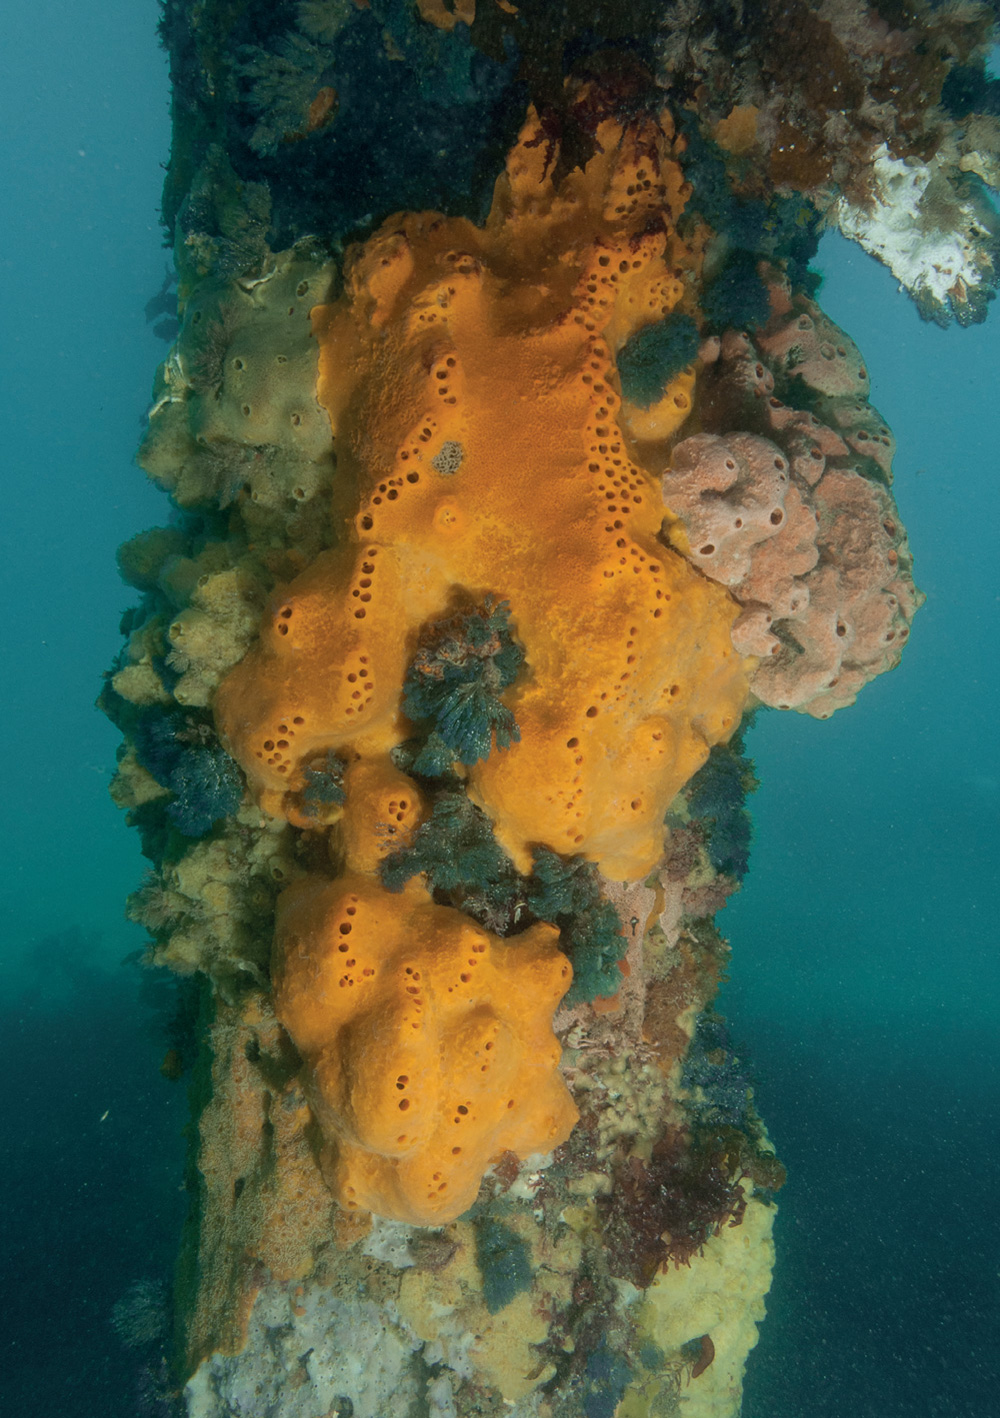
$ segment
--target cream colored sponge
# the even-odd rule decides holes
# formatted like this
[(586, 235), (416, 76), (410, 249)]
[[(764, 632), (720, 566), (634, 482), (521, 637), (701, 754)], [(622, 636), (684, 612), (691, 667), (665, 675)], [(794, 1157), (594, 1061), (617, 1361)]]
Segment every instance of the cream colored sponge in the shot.
[(202, 281), (184, 305), (182, 326), (173, 350), (158, 372), (147, 434), (140, 449), (139, 462), (183, 506), (212, 501), (225, 506), (246, 486), (253, 501), (264, 504), (301, 502), (328, 488), (331, 459), (328, 421), (315, 396), (318, 349), (310, 328), (310, 309), (330, 294), (334, 268), (293, 250), (273, 257), (271, 267), (261, 277), (234, 281)]

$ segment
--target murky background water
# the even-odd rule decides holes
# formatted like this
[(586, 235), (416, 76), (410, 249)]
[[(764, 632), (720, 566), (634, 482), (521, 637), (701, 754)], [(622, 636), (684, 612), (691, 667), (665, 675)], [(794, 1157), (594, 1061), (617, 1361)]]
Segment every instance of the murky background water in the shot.
[[(779, 1259), (766, 1324), (748, 1375), (744, 1418), (981, 1418), (996, 1407), (1000, 1229), (994, 1182), (1000, 1103), (995, 1020), (1000, 984), (1000, 936), (996, 916), (1000, 797), (997, 534), (1000, 523), (1000, 312), (970, 331), (925, 326), (887, 272), (839, 238), (825, 239), (823, 308), (859, 342), (873, 377), (873, 400), (897, 434), (896, 492), (927, 598), (900, 669), (867, 687), (857, 705), (822, 724), (793, 714), (763, 713), (748, 738), (763, 785), (752, 803), (757, 831), (749, 878), (718, 922), (734, 946), (732, 977), (720, 1004), (754, 1063), (759, 1104), (790, 1173), (778, 1220)], [(121, 906), (145, 870), (137, 845), (107, 796), (117, 734), (91, 705), (118, 644), (117, 621), (130, 596), (115, 574), (114, 548), (132, 532), (165, 518), (165, 502), (130, 464), (154, 369), (165, 349), (143, 314), (166, 269), (156, 212), (169, 138), (166, 64), (155, 44), (154, 3), (39, 1), (5, 16), (3, 104), (2, 395), (5, 416), (0, 571), (3, 577), (4, 871), (0, 880), (3, 963), (0, 1040), (5, 1086), (0, 1162), (4, 1201), (0, 1411), (42, 1418), (125, 1418), (165, 1412), (157, 1393), (156, 1341), (128, 1350), (111, 1321), (112, 1307), (139, 1281), (153, 1309), (158, 1285), (168, 1276), (182, 1218), (183, 1087), (160, 1078), (162, 993), (122, 960), (143, 945)]]

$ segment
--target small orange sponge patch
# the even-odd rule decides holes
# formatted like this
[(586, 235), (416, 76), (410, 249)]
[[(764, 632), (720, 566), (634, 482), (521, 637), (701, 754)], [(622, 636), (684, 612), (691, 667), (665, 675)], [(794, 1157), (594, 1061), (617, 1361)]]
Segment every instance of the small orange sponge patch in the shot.
[(484, 1170), (496, 1154), (546, 1152), (567, 1139), (578, 1114), (557, 1069), (561, 1048), (551, 1029), (552, 1013), (572, 979), (570, 963), (557, 947), (558, 929), (540, 923), (508, 943), (500, 940), (454, 909), (437, 905), (423, 888), (412, 885), (396, 896), (385, 892), (368, 876), (348, 874), (333, 882), (309, 876), (288, 888), (278, 902), (276, 1012), (309, 1066), (313, 1107), (331, 1147), (325, 1160), (327, 1178), (340, 1204), (418, 1225), (440, 1225), (455, 1219), (475, 1201)]

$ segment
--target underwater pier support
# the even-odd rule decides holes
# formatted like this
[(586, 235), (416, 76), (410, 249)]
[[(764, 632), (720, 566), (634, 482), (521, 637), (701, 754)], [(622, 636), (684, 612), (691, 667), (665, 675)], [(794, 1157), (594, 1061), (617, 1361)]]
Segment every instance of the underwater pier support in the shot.
[[(201, 1014), (188, 1023), (191, 1212), (175, 1279), (178, 1397), (190, 1418), (239, 1414), (557, 1418), (735, 1418), (771, 1279), (773, 1218), (784, 1172), (754, 1106), (752, 1083), (714, 1005), (730, 952), (714, 921), (748, 868), (753, 771), (742, 737), (753, 714), (779, 708), (827, 718), (898, 661), (921, 599), (891, 487), (892, 435), (871, 403), (863, 356), (821, 309), (810, 264), (823, 223), (837, 223), (892, 266), (926, 228), (925, 252), (900, 275), (929, 319), (981, 319), (995, 282), (996, 220), (981, 189), (998, 171), (994, 129), (959, 125), (957, 72), (979, 72), (993, 23), (986, 6), (957, 28), (922, 8), (898, 31), (864, 6), (766, 5), (740, 24), (724, 7), (508, 4), (506, 0), (305, 0), (290, 6), (166, 0), (160, 24), (173, 82), (173, 141), (162, 212), (177, 267), (178, 334), (158, 374), (139, 463), (171, 500), (165, 523), (121, 548), (121, 574), (140, 594), (101, 701), (124, 735), (113, 793), (139, 831), (153, 870), (128, 909), (150, 934), (149, 963), (200, 979)], [(940, 284), (942, 225), (926, 224), (926, 199), (948, 214), (950, 281)], [(898, 161), (915, 177), (905, 193), (889, 178)]]

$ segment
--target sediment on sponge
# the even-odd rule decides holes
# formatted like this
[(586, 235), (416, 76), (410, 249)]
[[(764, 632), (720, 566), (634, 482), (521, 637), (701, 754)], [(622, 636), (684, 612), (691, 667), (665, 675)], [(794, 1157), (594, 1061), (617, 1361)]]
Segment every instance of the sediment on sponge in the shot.
[(433, 623), (426, 629), (422, 644), (407, 673), (404, 685), (403, 710), (411, 720), (430, 723), (432, 730), (459, 761), (468, 766), (488, 756), (494, 743), (502, 750), (521, 737), (512, 712), (498, 700), (498, 695), (514, 681), (524, 660), (524, 651), (513, 639), (509, 625), (509, 603), (488, 597), (481, 609)]

